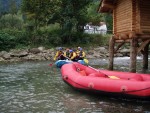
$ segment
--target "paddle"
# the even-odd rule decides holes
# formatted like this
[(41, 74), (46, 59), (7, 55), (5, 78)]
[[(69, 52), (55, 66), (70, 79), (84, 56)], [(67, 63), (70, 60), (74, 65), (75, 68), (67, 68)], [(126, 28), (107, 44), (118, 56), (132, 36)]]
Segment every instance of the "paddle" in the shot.
[(69, 57), (63, 55), (66, 59), (71, 60)]
[(61, 57), (62, 56), (67, 59), (70, 60), (70, 58), (66, 56), (65, 57), (62, 53), (59, 57), (60, 59)]
[(113, 79), (121, 79), (115, 76), (109, 75), (111, 76), (107, 75), (99, 70), (94, 68), (88, 65), (88, 67), (90, 67), (90, 68), (95, 70), (99, 72), (100, 73), (104, 74), (106, 77)]
[[(90, 67), (91, 69), (93, 69), (101, 73), (103, 73), (98, 70), (98, 69), (96, 69), (88, 65), (87, 66)], [(108, 75), (105, 74), (107, 77)], [(104, 73), (103, 74), (104, 74)]]
[(49, 66), (52, 67), (53, 65), (53, 63), (50, 63)]
[(85, 57), (83, 60), (87, 65), (89, 62)]
[(56, 67), (61, 68), (61, 66), (67, 63), (72, 62), (71, 60), (68, 60), (69, 58), (65, 60), (56, 60), (55, 63), (50, 63), (49, 66), (51, 67), (55, 65)]
[[(62, 54), (57, 58), (57, 60), (62, 56), (68, 59), (69, 60), (71, 59), (67, 57)], [(52, 63), (51, 62), (48, 66), (52, 67), (54, 64)]]

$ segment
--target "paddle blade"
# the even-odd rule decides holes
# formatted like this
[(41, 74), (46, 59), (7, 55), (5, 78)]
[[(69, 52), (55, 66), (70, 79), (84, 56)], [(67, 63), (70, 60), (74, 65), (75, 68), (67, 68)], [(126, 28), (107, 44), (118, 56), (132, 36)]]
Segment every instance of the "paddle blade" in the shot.
[(48, 65), (50, 66), (50, 67), (54, 65), (52, 63)]
[(87, 64), (90, 62), (86, 59), (84, 59), (84, 62)]

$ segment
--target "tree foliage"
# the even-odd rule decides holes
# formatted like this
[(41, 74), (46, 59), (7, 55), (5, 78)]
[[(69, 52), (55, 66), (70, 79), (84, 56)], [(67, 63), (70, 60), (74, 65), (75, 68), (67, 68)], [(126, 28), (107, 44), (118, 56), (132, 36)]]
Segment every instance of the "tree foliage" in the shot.
[[(3, 7), (5, 6), (1, 4), (2, 2), (1, 0), (0, 5), (0, 9), (2, 9), (0, 12), (1, 13), (0, 18), (0, 29), (4, 29), (2, 28), (6, 29), (4, 28), (9, 29), (9, 28), (12, 29), (10, 28), (16, 29), (14, 28), (19, 29), (21, 29), (22, 23), (22, 19), (21, 21), (20, 14), (18, 12), (18, 8), (19, 10), (17, 3), (17, 1), (15, 0), (8, 0), (10, 1), (6, 4), (8, 5), (7, 13), (5, 12), (4, 11)], [(3, 2), (5, 3), (4, 0)]]
[(10, 48), (14, 48), (19, 45), (24, 46), (33, 46), (44, 45), (59, 46), (62, 44), (70, 45), (81, 44), (88, 44), (92, 43), (96, 44), (96, 43), (100, 44), (99, 40), (101, 36), (99, 35), (90, 34), (86, 34), (82, 31), (84, 31), (83, 26), (89, 22), (91, 22), (95, 25), (98, 25), (99, 21), (106, 21), (107, 25), (109, 28), (107, 29), (112, 29), (112, 20), (110, 15), (102, 14), (101, 14), (97, 12), (99, 5), (100, 0), (22, 0), (22, 1), (21, 7), (22, 11), (18, 11), (21, 1), (21, 0), (0, 0), (0, 43), (2, 46), (1, 50)]
[(92, 22), (94, 26), (95, 25), (98, 25), (100, 21), (105, 21), (104, 15), (106, 14), (102, 14), (98, 12), (99, 2), (100, 1), (94, 1), (96, 2), (92, 2), (91, 5), (90, 3), (87, 9), (87, 13), (86, 17), (88, 21), (88, 22)]
[(23, 0), (22, 3), (22, 9), (23, 13), (27, 16), (27, 19), (33, 22), (34, 22), (35, 27), (38, 27), (46, 25), (50, 18), (52, 18), (52, 17), (55, 13), (55, 11), (56, 13), (58, 9), (59, 11), (59, 7), (58, 7), (61, 1), (57, 0)]
[(10, 7), (9, 5), (9, 11), (12, 15), (17, 14), (18, 8), (17, 10), (17, 5), (15, 0), (10, 0), (10, 5), (9, 3)]
[(73, 25), (76, 25), (77, 30), (80, 30), (80, 28), (83, 24), (84, 26), (86, 22), (86, 16), (87, 12), (86, 8), (88, 4), (92, 2), (92, 0), (81, 0), (83, 1), (79, 0), (62, 0), (63, 2), (62, 1), (61, 12), (61, 17), (63, 17), (62, 20), (64, 24), (68, 19), (73, 21), (75, 22), (71, 22), (75, 24)]
[(62, 37), (63, 41), (64, 44), (68, 39), (71, 43), (71, 41), (73, 38), (73, 36), (72, 36), (74, 32), (83, 32), (83, 26), (85, 25), (86, 21), (86, 13), (87, 15), (86, 9), (87, 5), (91, 2), (93, 1), (89, 0), (81, 0), (83, 1), (79, 0), (62, 0), (62, 4), (61, 5), (59, 14), (60, 24), (62, 28), (63, 33)]
[(83, 31), (83, 26), (85, 25), (86, 21), (86, 16), (87, 12), (86, 11), (86, 7), (92, 0), (54, 0), (23, 0), (22, 9), (22, 10), (27, 16), (28, 20), (31, 20), (34, 24), (36, 28), (40, 26), (43, 26), (48, 24), (57, 23), (55, 22), (59, 23), (61, 28), (63, 32), (62, 33), (63, 42), (66, 42), (65, 38), (69, 39), (72, 37), (71, 34), (73, 32), (79, 31)]

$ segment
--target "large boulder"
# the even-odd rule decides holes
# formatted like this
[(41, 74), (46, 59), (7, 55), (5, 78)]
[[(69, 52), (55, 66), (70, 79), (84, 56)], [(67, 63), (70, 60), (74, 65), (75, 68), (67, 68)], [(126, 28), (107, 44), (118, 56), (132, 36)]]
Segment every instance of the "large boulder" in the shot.
[(28, 50), (30, 51), (28, 52), (35, 54), (42, 52), (37, 48), (33, 48)]
[(5, 59), (1, 57), (0, 58), (0, 62), (3, 61), (5, 61)]
[(7, 60), (11, 59), (11, 57), (9, 53), (5, 53), (7, 54), (4, 54), (2, 58), (5, 58), (3, 59)]
[(3, 60), (9, 60), (11, 58), (10, 53), (9, 53), (5, 51), (1, 51), (0, 54), (1, 60), (5, 59)]
[(28, 55), (29, 54), (27, 50), (22, 50), (24, 51), (20, 50), (15, 50), (17, 51), (11, 51), (10, 53), (11, 57), (24, 57)]
[(45, 59), (41, 56), (34, 54), (29, 54), (28, 56), (20, 58), (23, 60), (30, 60), (28, 61), (32, 60), (30, 61), (39, 60), (43, 60)]
[(37, 48), (41, 51), (41, 52), (45, 50), (45, 47), (41, 47), (43, 46)]
[(0, 53), (0, 57), (3, 57), (4, 54), (8, 54), (9, 53), (5, 51), (1, 51)]
[(100, 53), (105, 53), (103, 54), (108, 53), (108, 51), (105, 47), (98, 47), (93, 50)]

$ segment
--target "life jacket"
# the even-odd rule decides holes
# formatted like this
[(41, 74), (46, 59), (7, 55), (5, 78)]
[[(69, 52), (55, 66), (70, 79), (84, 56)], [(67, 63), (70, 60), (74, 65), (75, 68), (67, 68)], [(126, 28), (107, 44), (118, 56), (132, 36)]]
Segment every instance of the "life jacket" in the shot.
[(62, 51), (57, 51), (55, 57), (54, 55), (54, 60), (58, 60), (63, 53)]
[(58, 56), (56, 57), (60, 57), (63, 53), (62, 51), (58, 51)]
[(66, 55), (65, 53), (66, 57), (69, 57), (70, 54), (69, 51), (66, 51)]
[(69, 57), (71, 60), (75, 60), (77, 55), (75, 54), (77, 53), (74, 52), (70, 53)]
[(80, 51), (78, 50), (76, 50), (77, 57), (78, 56), (80, 55)]
[(79, 58), (80, 56), (85, 57), (85, 53), (82, 51), (79, 52)]

